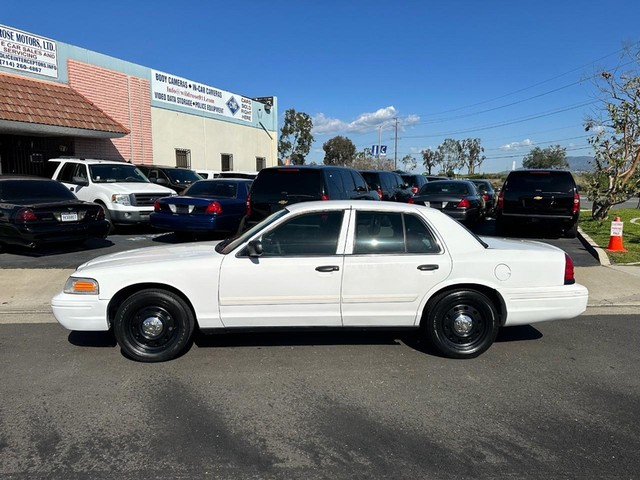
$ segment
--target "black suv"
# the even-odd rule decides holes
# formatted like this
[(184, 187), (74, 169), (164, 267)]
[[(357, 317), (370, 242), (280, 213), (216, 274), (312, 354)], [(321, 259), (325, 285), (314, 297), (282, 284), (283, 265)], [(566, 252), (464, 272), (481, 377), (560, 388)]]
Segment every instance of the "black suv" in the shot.
[(173, 189), (180, 194), (193, 183), (203, 178), (192, 170), (186, 168), (165, 166), (147, 165), (135, 165), (151, 182)]
[(370, 191), (362, 176), (354, 169), (336, 166), (284, 166), (265, 168), (259, 171), (252, 185), (247, 203), (247, 211), (240, 227), (241, 231), (250, 227), (261, 221), (272, 213), (285, 207), (290, 204), (306, 201), (323, 200), (378, 200), (377, 194)]
[(553, 227), (561, 230), (566, 237), (573, 238), (577, 235), (577, 225), (580, 209), (580, 199), (576, 183), (570, 172), (561, 170), (546, 170), (528, 169), (511, 171), (507, 177), (498, 197), (496, 212), (496, 230), (500, 235), (512, 227), (525, 224), (530, 225), (537, 225), (542, 228)]
[(402, 202), (407, 202), (413, 195), (412, 191), (399, 174), (389, 171), (366, 170), (360, 172), (367, 183), (370, 189), (376, 191), (380, 200)]
[(411, 174), (406, 172), (396, 171), (402, 178), (404, 182), (408, 185), (414, 195), (419, 191), (422, 186), (429, 182), (425, 175), (417, 174)]

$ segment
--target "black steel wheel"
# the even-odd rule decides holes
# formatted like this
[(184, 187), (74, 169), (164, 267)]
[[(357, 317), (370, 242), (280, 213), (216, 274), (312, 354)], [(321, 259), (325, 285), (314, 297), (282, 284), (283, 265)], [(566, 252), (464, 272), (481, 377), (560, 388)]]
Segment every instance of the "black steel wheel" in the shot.
[(477, 291), (464, 289), (442, 293), (435, 299), (428, 311), (423, 327), (427, 338), (433, 348), (446, 357), (462, 359), (476, 357), (485, 351), (494, 343), (499, 327), (498, 314), (492, 301), (485, 295)]
[(169, 360), (174, 358), (184, 351), (189, 344), (195, 327), (195, 321), (192, 311), (181, 297), (169, 291), (157, 289), (146, 289), (135, 293), (126, 299), (118, 308), (114, 321), (114, 333), (118, 343), (126, 355), (136, 360), (144, 362), (159, 362)]

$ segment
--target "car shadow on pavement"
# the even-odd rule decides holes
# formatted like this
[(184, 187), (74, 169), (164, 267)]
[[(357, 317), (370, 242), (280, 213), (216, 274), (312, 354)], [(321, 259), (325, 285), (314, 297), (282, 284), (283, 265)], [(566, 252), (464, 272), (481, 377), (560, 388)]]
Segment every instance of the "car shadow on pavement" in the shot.
[(194, 342), (199, 348), (222, 347), (250, 347), (273, 346), (299, 346), (322, 345), (402, 345), (399, 339), (404, 333), (384, 331), (345, 331), (341, 332), (331, 331), (307, 331), (302, 332), (282, 331), (248, 332), (216, 333), (211, 334), (195, 333)]
[(76, 252), (98, 250), (114, 246), (113, 242), (107, 239), (101, 239), (96, 238), (89, 239), (82, 243), (65, 243), (45, 245), (39, 246), (32, 248), (9, 245), (4, 247), (6, 253), (27, 257), (37, 258), (51, 256), (68, 254)]
[(495, 342), (511, 342), (522, 341), (537, 340), (543, 337), (542, 333), (531, 325), (519, 325), (521, 326), (502, 327), (499, 331)]
[(118, 345), (112, 331), (71, 331), (68, 336), (68, 341), (73, 345), (83, 347), (95, 347), (99, 348), (110, 347), (112, 348)]

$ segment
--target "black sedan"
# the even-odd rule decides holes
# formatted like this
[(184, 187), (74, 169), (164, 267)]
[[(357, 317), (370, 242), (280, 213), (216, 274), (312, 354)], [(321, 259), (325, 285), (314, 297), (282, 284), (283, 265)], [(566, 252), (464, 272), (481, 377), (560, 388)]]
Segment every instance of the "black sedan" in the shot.
[(110, 226), (100, 205), (90, 202), (81, 201), (62, 184), (54, 180), (34, 177), (0, 176), (0, 249), (4, 245), (17, 245), (31, 248), (46, 244), (59, 243), (81, 243), (90, 238), (104, 238), (108, 233)]
[(430, 182), (423, 186), (413, 198), (408, 202), (427, 206), (438, 209), (459, 221), (466, 224), (474, 224), (481, 220), (484, 216), (485, 204), (484, 200), (472, 182), (464, 180), (439, 180), (441, 181)]
[(190, 234), (222, 232), (236, 232), (247, 208), (247, 197), (252, 181), (247, 179), (220, 179), (201, 180), (193, 183), (182, 195), (158, 199), (155, 203), (154, 211), (150, 216), (151, 225), (157, 228), (182, 234)]

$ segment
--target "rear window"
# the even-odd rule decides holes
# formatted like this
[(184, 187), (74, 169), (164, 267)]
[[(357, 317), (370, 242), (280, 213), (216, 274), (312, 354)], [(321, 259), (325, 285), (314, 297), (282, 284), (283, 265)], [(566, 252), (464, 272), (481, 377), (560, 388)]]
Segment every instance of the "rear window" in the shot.
[(36, 203), (53, 201), (76, 200), (75, 195), (66, 187), (62, 184), (54, 181), (28, 180), (0, 181), (0, 201), (8, 203), (13, 203), (17, 204), (24, 203)]
[(541, 192), (560, 192), (565, 193), (572, 192), (575, 187), (575, 181), (569, 172), (541, 171), (539, 172), (511, 172), (508, 177), (504, 187), (505, 191), (521, 191), (528, 192), (532, 191)]
[(203, 178), (195, 172), (191, 170), (185, 169), (167, 169), (163, 170), (173, 183), (185, 183), (187, 184), (195, 182)]
[(238, 184), (234, 182), (222, 181), (217, 181), (199, 181), (195, 183), (184, 192), (184, 195), (193, 196), (213, 197), (222, 198), (236, 198), (238, 191)]
[(418, 194), (420, 195), (425, 194), (449, 194), (466, 195), (470, 193), (468, 184), (464, 183), (443, 181), (437, 181), (439, 182), (428, 183), (423, 186), (420, 190)]
[(380, 183), (379, 176), (377, 173), (371, 172), (360, 172), (363, 177), (368, 185), (372, 188), (377, 188), (381, 186)]
[(322, 171), (318, 170), (291, 168), (281, 168), (283, 169), (265, 170), (261, 170), (253, 184), (252, 191), (252, 195), (258, 194), (275, 195), (286, 194), (290, 196), (294, 195), (315, 196), (320, 197), (323, 193)]

